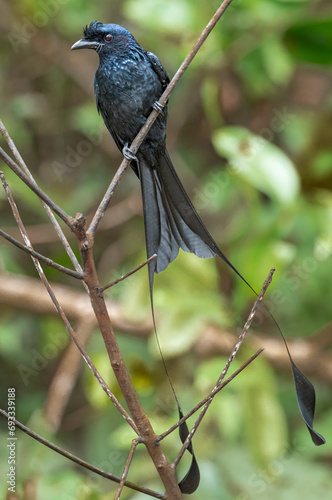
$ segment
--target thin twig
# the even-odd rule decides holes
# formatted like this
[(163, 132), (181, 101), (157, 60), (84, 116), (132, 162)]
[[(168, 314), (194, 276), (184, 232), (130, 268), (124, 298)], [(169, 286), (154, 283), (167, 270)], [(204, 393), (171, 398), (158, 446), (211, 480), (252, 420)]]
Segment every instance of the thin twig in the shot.
[(157, 442), (159, 442), (170, 434), (180, 426), (209, 401), (214, 398), (216, 394), (217, 394), (235, 378), (256, 359), (265, 349), (261, 348), (244, 363), (229, 377), (222, 383), (218, 387), (213, 389), (208, 396), (207, 396), (191, 410), (185, 415), (175, 424), (166, 431), (157, 437)]
[[(77, 272), (82, 272), (81, 266), (77, 259), (75, 254), (62, 230), (60, 225), (54, 214), (48, 205), (42, 200), (40, 200), (44, 209), (50, 220), (54, 228), (74, 267)], [(36, 186), (37, 184), (16, 146), (14, 142), (10, 136), (6, 128), (1, 119), (0, 120), (0, 132), (11, 150), (19, 166)], [(83, 285), (87, 290), (86, 284), (82, 281)]]
[[(37, 441), (46, 446), (52, 450), (65, 457), (77, 464), (105, 478), (115, 482), (119, 483), (121, 479), (117, 476), (112, 474), (89, 463), (67, 451), (63, 449), (36, 433), (17, 420), (15, 419), (15, 426)], [(162, 494), (144, 487), (141, 487), (132, 483), (128, 481), (125, 481), (125, 486), (134, 490), (138, 491), (155, 498), (161, 499), (165, 496)], [(9, 416), (7, 412), (0, 408), (0, 415), (4, 418), (8, 420)]]
[[(133, 429), (138, 434), (139, 434), (135, 424), (127, 412), (122, 406), (114, 395), (110, 390), (95, 367), (91, 360), (70, 324), (49, 283), (42, 268), (38, 259), (32, 255), (33, 261), (41, 280), (46, 288), (53, 303), (70, 336), (79, 350), (83, 358), (100, 385), (114, 405)], [(23, 238), (27, 245), (26, 247), (31, 253), (33, 250), (32, 246), (17, 207), (10, 190), (3, 173), (0, 173), (2, 183), (3, 183), (6, 194), (14, 215), (16, 221)]]
[(2, 230), (0, 228), (0, 236), (17, 247), (21, 250), (29, 254), (43, 263), (47, 266), (51, 267), (61, 272), (78, 279), (83, 280), (84, 276), (82, 272), (78, 272), (65, 267), (55, 262), (51, 258), (46, 257), (23, 244)]
[(133, 440), (131, 448), (124, 469), (114, 500), (119, 500), (121, 494), (126, 481), (130, 466), (137, 446), (140, 442), (141, 441), (137, 438)]
[(268, 276), (264, 283), (260, 292), (251, 310), (247, 320), (239, 337), (239, 339), (220, 376), (216, 385), (217, 388), (224, 378), (240, 347), (243, 341), (246, 334), (249, 329), (257, 310), (259, 305), (262, 300), (265, 293), (272, 280), (273, 275), (275, 271), (275, 268), (271, 268)]
[[(233, 0), (224, 0), (199, 37), (189, 53), (175, 74), (171, 81), (158, 101), (161, 111), (166, 104), (171, 94), (203, 44), (206, 39), (232, 1)], [(124, 158), (101, 202), (95, 214), (87, 232), (94, 239), (96, 231), (101, 220), (114, 193), (116, 188), (129, 164), (131, 161)], [(130, 149), (135, 155), (160, 112), (153, 109), (151, 113), (130, 146)]]
[[(242, 343), (247, 332), (251, 324), (258, 307), (270, 283), (271, 283), (273, 274), (276, 269), (272, 268), (269, 273), (268, 277), (264, 283), (259, 295), (256, 300), (253, 306), (235, 347), (226, 364), (226, 365), (221, 374), (214, 389), (216, 390), (221, 384)], [(181, 449), (173, 463), (173, 466), (176, 467), (181, 459), (184, 453), (188, 447), (194, 435), (205, 415), (212, 401), (211, 398), (205, 405), (199, 416), (196, 421), (192, 429), (189, 433)]]
[(99, 290), (100, 293), (104, 292), (107, 289), (115, 285), (124, 280), (135, 273), (142, 268), (157, 258), (157, 254), (154, 254), (148, 259), (137, 267), (131, 271), (122, 276), (116, 280), (103, 287)]

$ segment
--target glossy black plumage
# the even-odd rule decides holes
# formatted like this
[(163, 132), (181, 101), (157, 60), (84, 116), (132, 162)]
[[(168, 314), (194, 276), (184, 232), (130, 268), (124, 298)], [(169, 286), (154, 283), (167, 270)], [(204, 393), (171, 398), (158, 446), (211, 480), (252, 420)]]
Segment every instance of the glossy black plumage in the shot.
[[(84, 30), (84, 39), (76, 43), (72, 48), (94, 48), (100, 56), (100, 65), (95, 75), (94, 84), (97, 107), (108, 129), (120, 150), (132, 142), (152, 110), (152, 106), (160, 97), (169, 82), (168, 75), (157, 57), (141, 48), (129, 31), (118, 25), (93, 22)], [(173, 166), (166, 148), (166, 133), (167, 107), (165, 107), (146, 137), (137, 154), (138, 162), (132, 160), (131, 165), (141, 183), (146, 237), (147, 257), (157, 254), (157, 258), (149, 266), (150, 276), (164, 270), (176, 257), (180, 248), (201, 257), (214, 257), (217, 253), (232, 266), (215, 243), (194, 208)], [(104, 38), (111, 35), (109, 42)]]

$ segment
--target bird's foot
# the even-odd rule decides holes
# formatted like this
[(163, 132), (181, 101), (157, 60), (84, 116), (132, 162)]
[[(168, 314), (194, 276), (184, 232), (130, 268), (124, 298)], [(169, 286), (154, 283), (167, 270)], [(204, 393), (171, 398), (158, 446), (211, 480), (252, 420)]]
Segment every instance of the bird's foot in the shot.
[(159, 113), (163, 113), (163, 111), (164, 105), (162, 105), (157, 101), (155, 101), (152, 107), (153, 107), (153, 109)]
[(137, 158), (131, 149), (129, 148), (128, 143), (126, 143), (123, 148), (122, 151), (123, 156), (128, 160), (130, 161), (135, 160), (137, 161)]

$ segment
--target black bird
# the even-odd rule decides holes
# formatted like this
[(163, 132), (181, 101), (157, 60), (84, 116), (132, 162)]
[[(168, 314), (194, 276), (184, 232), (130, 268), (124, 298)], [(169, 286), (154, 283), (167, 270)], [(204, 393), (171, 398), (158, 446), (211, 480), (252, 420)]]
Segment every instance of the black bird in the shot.
[[(154, 54), (143, 49), (128, 30), (116, 24), (104, 24), (94, 21), (84, 29), (84, 37), (72, 46), (72, 50), (87, 48), (96, 50), (100, 59), (100, 64), (94, 79), (95, 96), (98, 110), (115, 142), (124, 155), (131, 157), (128, 147), (139, 131), (169, 83), (169, 78), (159, 59)], [(174, 168), (166, 148), (166, 134), (167, 106), (159, 116), (140, 147), (136, 156), (131, 162), (131, 166), (140, 180), (142, 193), (146, 239), (147, 257), (157, 254), (157, 258), (149, 264), (150, 284), (153, 280), (153, 273), (160, 273), (177, 257), (180, 248), (187, 252), (191, 252), (200, 257), (213, 257), (217, 254), (224, 260), (239, 274), (218, 247), (195, 210)]]
[[(192, 204), (173, 166), (166, 148), (166, 134), (167, 106), (160, 114), (137, 152), (137, 157), (133, 158), (128, 147), (141, 128), (169, 82), (168, 75), (156, 55), (143, 49), (128, 30), (116, 24), (105, 24), (95, 21), (84, 29), (84, 37), (72, 46), (72, 50), (88, 48), (93, 49), (99, 54), (100, 62), (94, 81), (95, 95), (98, 110), (118, 147), (131, 160), (131, 166), (139, 178), (142, 192), (147, 254), (148, 258), (156, 253), (158, 257), (149, 264), (149, 274), (151, 301), (154, 273), (160, 273), (177, 257), (180, 248), (201, 257), (209, 258), (218, 255), (232, 268), (256, 295), (255, 291), (231, 263), (219, 248), (203, 223)], [(313, 429), (313, 422), (315, 403), (315, 392), (311, 383), (298, 369), (292, 360), (284, 337), (275, 319), (270, 313), (285, 343), (292, 367), (298, 402), (302, 416), (316, 445), (320, 445), (325, 442), (324, 438)]]

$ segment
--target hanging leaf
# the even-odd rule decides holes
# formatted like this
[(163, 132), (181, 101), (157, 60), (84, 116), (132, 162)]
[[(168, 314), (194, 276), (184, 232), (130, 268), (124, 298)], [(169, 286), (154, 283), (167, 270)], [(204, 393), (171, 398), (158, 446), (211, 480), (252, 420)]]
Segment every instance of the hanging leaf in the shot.
[[(293, 164), (286, 154), (276, 146), (262, 137), (273, 137), (274, 132), (272, 128), (262, 129), (261, 135), (256, 135), (245, 128), (241, 127), (224, 127), (215, 133), (213, 139), (213, 143), (216, 150), (220, 155), (228, 159), (234, 175), (237, 175), (257, 189), (283, 204), (287, 204), (293, 202), (297, 197), (299, 190), (299, 178), (296, 170)], [(276, 121), (274, 127), (278, 121), (280, 127), (285, 126), (293, 117), (284, 110), (275, 111), (275, 117)]]

